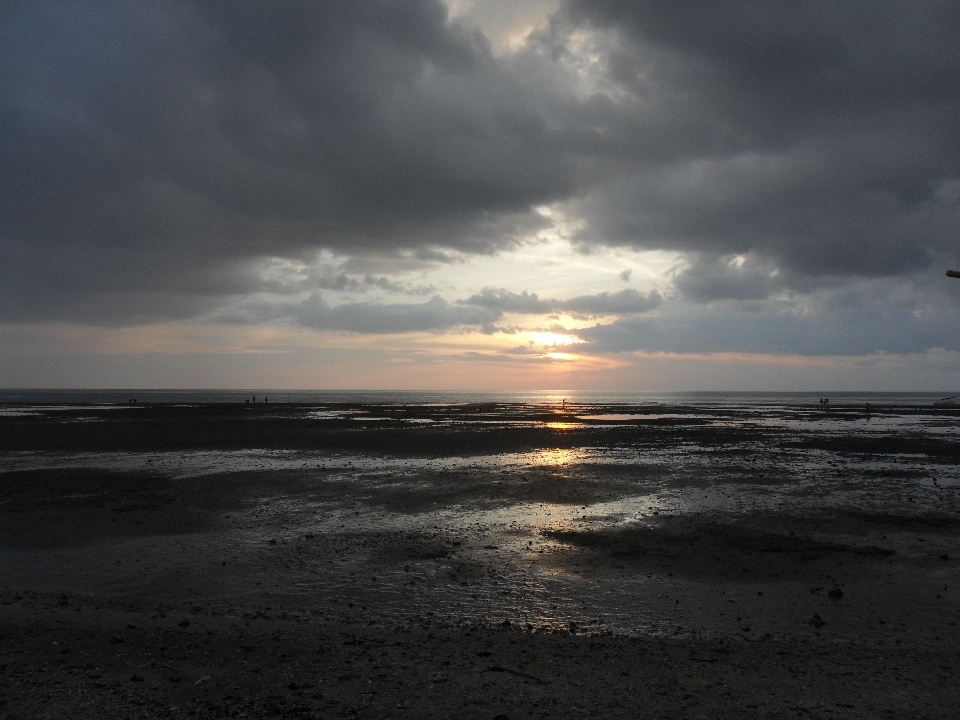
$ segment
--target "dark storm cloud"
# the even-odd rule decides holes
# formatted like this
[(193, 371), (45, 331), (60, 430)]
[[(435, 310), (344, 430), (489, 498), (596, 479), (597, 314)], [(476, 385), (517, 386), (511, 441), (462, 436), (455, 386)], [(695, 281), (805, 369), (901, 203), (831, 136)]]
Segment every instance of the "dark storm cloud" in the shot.
[[(957, 200), (946, 200), (943, 190), (960, 177), (960, 4), (938, 0), (914, 3), (835, 1), (753, 3), (742, 0), (571, 0), (567, 6), (569, 24), (591, 26), (607, 33), (606, 76), (636, 105), (634, 113), (610, 113), (606, 130), (623, 144), (623, 172), (586, 197), (580, 208), (589, 221), (582, 241), (707, 253), (716, 256), (751, 253), (785, 270), (776, 282), (786, 287), (819, 276), (894, 275), (927, 267), (933, 257), (960, 260), (956, 239), (960, 218)], [(715, 271), (728, 276), (728, 269), (716, 263)]]
[(579, 316), (591, 316), (609, 314), (630, 314), (650, 312), (661, 305), (663, 299), (655, 289), (646, 294), (630, 289), (614, 293), (607, 292), (591, 295), (581, 295), (567, 300), (541, 299), (535, 294), (526, 292), (516, 293), (501, 289), (487, 289), (457, 303), (493, 309), (499, 311), (526, 314), (542, 314), (566, 312)]
[(5, 3), (0, 14), (0, 204), (4, 214), (0, 230), (0, 315), (7, 319), (62, 318), (96, 319), (97, 313), (123, 315), (126, 305), (115, 298), (165, 293), (184, 302), (150, 303), (158, 316), (191, 314), (191, 298), (249, 292), (258, 284), (236, 264), (260, 256), (301, 257), (322, 246), (347, 254), (387, 255), (409, 247), (429, 256), (432, 247), (490, 253), (544, 222), (529, 206), (563, 197), (573, 189), (572, 170), (543, 116), (516, 80), (495, 63), (482, 36), (449, 22), (439, 0), (288, 2), (92, 1)]
[[(516, 54), (497, 59), (480, 33), (450, 20), (440, 0), (338, 0), (273, 3), (184, 0), (91, 0), (84, 2), (6, 2), (0, 10), (0, 321), (69, 320), (104, 323), (193, 316), (253, 293), (375, 289), (411, 292), (386, 270), (331, 275), (320, 268), (297, 283), (267, 278), (255, 268), (262, 258), (287, 258), (310, 265), (321, 247), (348, 258), (343, 267), (424, 265), (507, 248), (549, 222), (532, 207), (561, 201), (570, 220), (583, 221), (574, 243), (682, 251), (688, 257), (673, 279), (682, 299), (762, 302), (785, 292), (810, 293), (865, 277), (918, 275), (939, 264), (960, 262), (960, 4), (938, 0), (912, 2), (675, 0), (568, 0), (549, 25)], [(425, 330), (470, 325), (488, 328), (502, 312), (643, 313), (658, 306), (660, 296), (625, 292), (559, 302), (525, 294), (480, 294), (465, 304), (433, 300), (408, 307), (370, 303), (304, 306), (297, 323), (372, 333), (391, 324)], [(626, 320), (619, 327), (653, 328), (661, 319)]]

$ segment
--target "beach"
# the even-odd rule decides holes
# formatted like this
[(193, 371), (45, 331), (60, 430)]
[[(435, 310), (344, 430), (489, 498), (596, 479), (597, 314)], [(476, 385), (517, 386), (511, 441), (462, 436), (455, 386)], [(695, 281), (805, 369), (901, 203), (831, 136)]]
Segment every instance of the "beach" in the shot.
[(960, 549), (960, 411), (917, 404), (873, 405), (594, 403), (140, 403), (124, 405), (8, 403), (0, 413), (1, 711), (12, 717), (342, 717), (954, 717), (958, 712)]

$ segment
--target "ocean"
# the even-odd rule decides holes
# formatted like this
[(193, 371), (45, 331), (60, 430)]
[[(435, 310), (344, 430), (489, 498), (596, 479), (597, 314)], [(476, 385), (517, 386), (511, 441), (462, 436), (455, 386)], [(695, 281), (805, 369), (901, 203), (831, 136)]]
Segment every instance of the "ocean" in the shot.
[(828, 397), (833, 404), (906, 406), (913, 405), (929, 405), (944, 397), (960, 395), (960, 391), (926, 392), (761, 392), (723, 392), (719, 391), (653, 392), (554, 390), (513, 392), (358, 390), (287, 390), (251, 388), (223, 390), (163, 389), (0, 389), (0, 404), (125, 404), (132, 398), (145, 403), (182, 404), (241, 403), (255, 396), (260, 402), (267, 396), (273, 403), (314, 404), (394, 404), (407, 405), (496, 403), (548, 405), (563, 401), (599, 405), (629, 404), (633, 405), (654, 404), (719, 407), (816, 405), (821, 397)]

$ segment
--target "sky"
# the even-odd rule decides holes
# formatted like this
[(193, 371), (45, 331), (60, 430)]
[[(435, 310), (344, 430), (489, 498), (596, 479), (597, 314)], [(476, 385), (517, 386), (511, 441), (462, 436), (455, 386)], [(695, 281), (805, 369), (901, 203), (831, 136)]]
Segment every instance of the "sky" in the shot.
[(0, 4), (0, 387), (62, 387), (534, 390), (960, 390), (960, 282), (943, 274), (960, 266), (960, 4), (950, 0), (904, 2), (836, 0), (335, 0), (273, 3), (205, 0), (11, 1)]

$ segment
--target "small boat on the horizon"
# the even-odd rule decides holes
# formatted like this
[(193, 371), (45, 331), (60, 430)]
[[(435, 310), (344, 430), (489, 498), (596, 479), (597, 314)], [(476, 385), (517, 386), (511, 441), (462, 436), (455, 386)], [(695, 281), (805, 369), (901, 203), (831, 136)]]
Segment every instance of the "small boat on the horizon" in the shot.
[(949, 407), (958, 405), (958, 401), (957, 396), (949, 396), (942, 398), (934, 403), (934, 407)]

